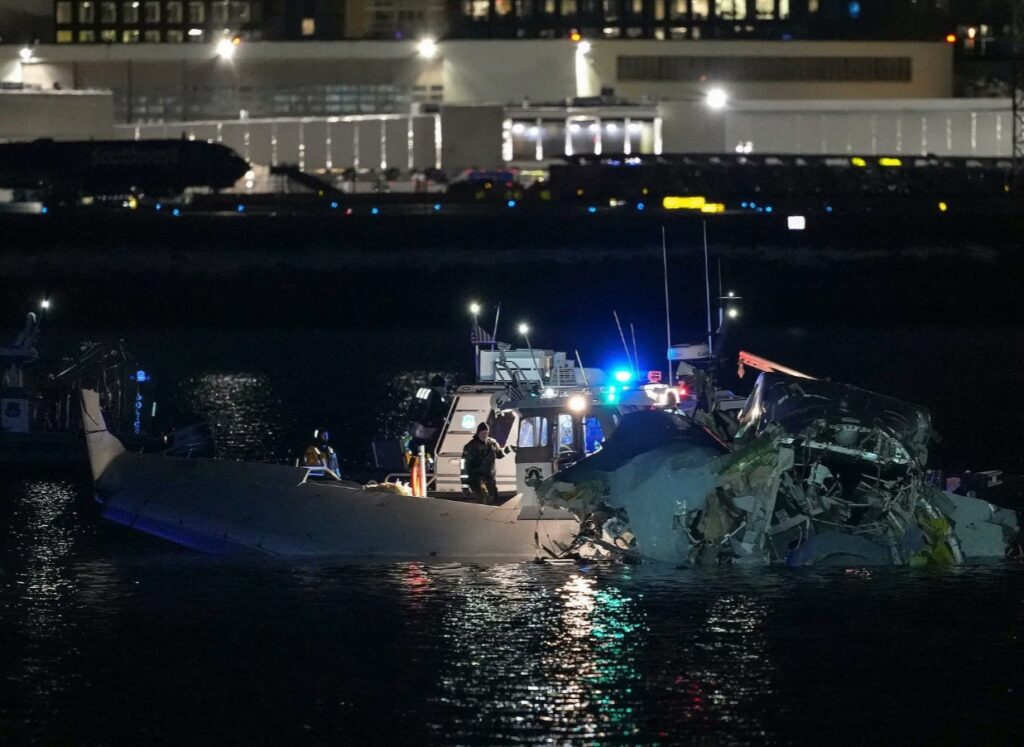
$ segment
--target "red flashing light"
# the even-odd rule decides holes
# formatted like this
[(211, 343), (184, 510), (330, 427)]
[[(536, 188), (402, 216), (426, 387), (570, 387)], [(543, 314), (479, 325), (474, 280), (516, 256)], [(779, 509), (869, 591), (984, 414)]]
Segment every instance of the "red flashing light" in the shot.
[(684, 397), (688, 396), (689, 392), (687, 387), (680, 383), (677, 387), (678, 393), (680, 398), (684, 398)]
[(945, 41), (950, 44), (954, 44), (957, 40), (957, 39), (956, 35), (951, 33), (952, 34), (948, 34), (945, 38)]

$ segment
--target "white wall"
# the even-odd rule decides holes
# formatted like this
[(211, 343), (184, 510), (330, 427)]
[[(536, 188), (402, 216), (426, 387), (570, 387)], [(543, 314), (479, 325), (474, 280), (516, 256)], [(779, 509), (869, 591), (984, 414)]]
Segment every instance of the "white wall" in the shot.
[(0, 140), (31, 140), (39, 138), (70, 139), (106, 139), (113, 136), (113, 104), (110, 92), (0, 91)]

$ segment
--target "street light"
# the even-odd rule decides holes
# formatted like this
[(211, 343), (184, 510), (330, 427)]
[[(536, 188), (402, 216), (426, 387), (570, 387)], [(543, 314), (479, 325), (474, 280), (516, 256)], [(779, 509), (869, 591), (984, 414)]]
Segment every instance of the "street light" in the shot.
[(231, 60), (235, 53), (235, 49), (241, 41), (237, 38), (239, 37), (231, 38), (224, 37), (217, 42), (216, 48), (216, 52), (219, 58), (226, 60)]
[(481, 307), (479, 303), (475, 302), (471, 302), (469, 305), (469, 311), (473, 316), (475, 321), (476, 321), (481, 311)]
[(21, 62), (26, 63), (30, 62), (33, 56), (33, 51), (31, 47), (24, 47), (19, 50), (19, 55)]
[(424, 59), (432, 59), (436, 56), (438, 49), (437, 42), (431, 38), (424, 38), (419, 41), (417, 45), (417, 52), (420, 57)]
[(720, 110), (725, 108), (728, 102), (728, 94), (724, 89), (716, 87), (709, 90), (705, 97), (705, 103), (711, 110)]
[(51, 304), (49, 298), (43, 298), (40, 304), (41, 308), (44, 311), (49, 309)]

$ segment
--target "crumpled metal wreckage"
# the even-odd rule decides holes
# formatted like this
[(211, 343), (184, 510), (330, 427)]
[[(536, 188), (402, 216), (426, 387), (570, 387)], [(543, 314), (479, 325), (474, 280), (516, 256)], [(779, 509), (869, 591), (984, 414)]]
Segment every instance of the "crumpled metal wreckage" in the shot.
[(925, 483), (925, 466), (931, 430), (930, 415), (925, 408), (844, 384), (771, 372), (762, 373), (737, 419), (716, 410), (712, 397), (691, 414), (653, 410), (628, 414), (601, 450), (538, 485), (541, 504), (570, 510), (581, 519), (581, 530), (571, 549), (583, 557), (620, 556), (685, 564), (888, 565), (947, 566), (973, 559), (1004, 557), (1020, 540), (1016, 512), (998, 508), (982, 500), (945, 493)]

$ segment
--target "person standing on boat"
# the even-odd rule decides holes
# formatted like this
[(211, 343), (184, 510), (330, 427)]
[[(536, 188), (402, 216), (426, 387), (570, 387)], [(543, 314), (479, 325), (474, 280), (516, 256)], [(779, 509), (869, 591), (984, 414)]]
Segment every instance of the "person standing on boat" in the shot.
[(498, 503), (498, 492), (496, 482), (496, 459), (503, 458), (509, 451), (511, 447), (501, 448), (496, 441), (489, 436), (489, 426), (485, 422), (479, 424), (475, 435), (463, 449), (462, 458), (470, 489), (478, 501), (486, 505), (493, 505)]

